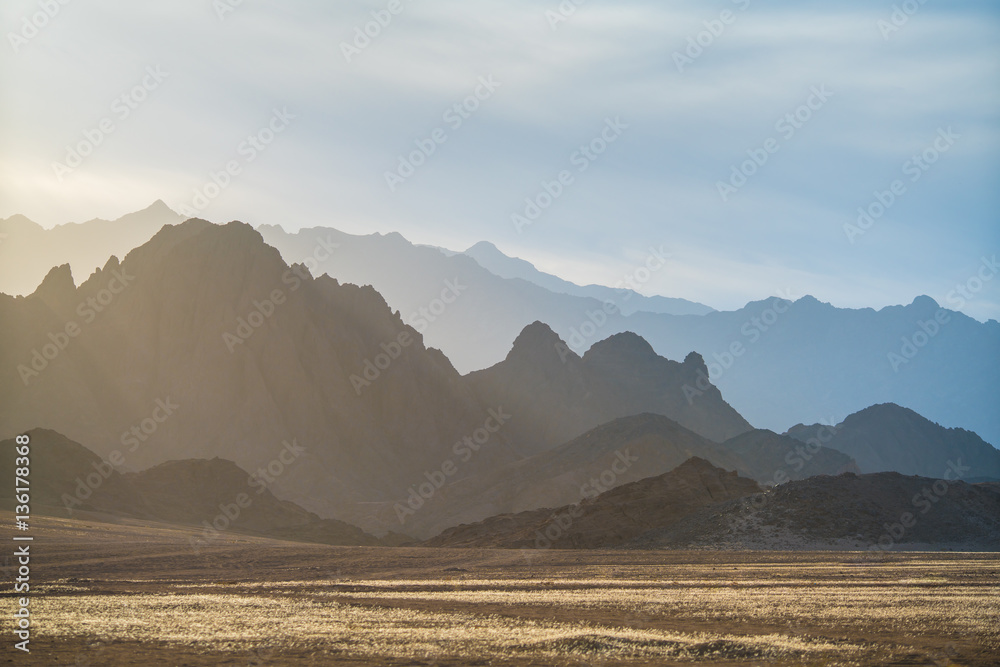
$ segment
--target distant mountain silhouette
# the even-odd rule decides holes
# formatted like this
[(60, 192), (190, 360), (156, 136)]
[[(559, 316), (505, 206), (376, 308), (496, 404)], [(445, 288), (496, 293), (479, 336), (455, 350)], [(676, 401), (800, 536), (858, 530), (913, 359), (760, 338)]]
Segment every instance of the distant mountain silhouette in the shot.
[(872, 406), (849, 416), (832, 430), (817, 424), (809, 426), (800, 424), (788, 430), (788, 435), (801, 441), (815, 440), (853, 457), (863, 472), (895, 471), (903, 474), (940, 477), (957, 462), (965, 467), (959, 475), (963, 478), (991, 478), (1000, 480), (1000, 451), (984, 441), (977, 434), (958, 428), (945, 428), (908, 409), (890, 403)]
[[(494, 366), (467, 376), (478, 396), (488, 404), (500, 403), (518, 414), (515, 434), (537, 452), (577, 436), (592, 428), (614, 419), (646, 412), (665, 415), (700, 435), (720, 442), (753, 428), (722, 397), (718, 390), (708, 382), (707, 369), (698, 354), (690, 354), (683, 363), (659, 357), (647, 342), (633, 333), (621, 333), (596, 343), (581, 359), (545, 324), (536, 321), (521, 332), (505, 360)], [(697, 400), (690, 400), (684, 389), (701, 386)]]
[[(631, 330), (645, 339), (660, 356), (680, 360), (693, 349), (706, 361), (712, 380), (733, 407), (756, 426), (780, 431), (797, 422), (837, 421), (872, 404), (891, 402), (906, 405), (944, 426), (971, 429), (991, 443), (1000, 445), (1000, 412), (994, 408), (1000, 389), (1000, 375), (989, 361), (1000, 358), (1000, 322), (981, 322), (941, 307), (930, 298), (917, 296), (911, 304), (876, 309), (839, 309), (808, 296), (762, 299), (732, 312), (712, 312), (701, 316), (629, 311), (637, 303), (651, 304), (618, 295), (609, 314), (602, 299), (559, 293), (524, 279), (505, 279), (487, 270), (469, 255), (413, 245), (398, 234), (355, 236), (327, 227), (306, 228), (292, 234), (275, 225), (258, 227), (267, 242), (279, 249), (288, 264), (303, 264), (316, 276), (326, 273), (340, 281), (374, 286), (393, 310), (422, 334), (426, 345), (441, 349), (462, 373), (489, 367), (504, 358), (520, 332), (533, 321), (544, 321), (579, 354), (613, 334)], [(50, 266), (70, 262), (78, 275), (84, 275), (113, 253), (119, 255), (140, 241), (117, 241), (115, 234), (100, 233), (97, 222), (71, 226), (80, 231), (72, 243), (59, 242), (62, 227), (30, 235), (32, 248), (38, 243), (59, 245), (68, 251), (46, 255), (41, 265), (17, 248), (25, 220), (18, 216), (0, 223), (8, 237), (0, 247), (0, 293), (29, 293)], [(105, 254), (77, 262), (72, 246), (92, 237), (108, 244)], [(472, 253), (485, 262), (486, 245)], [(11, 290), (15, 278), (23, 288)], [(946, 322), (935, 328), (937, 315)]]
[(700, 509), (759, 492), (761, 488), (753, 481), (716, 467), (697, 457), (688, 460), (669, 472), (626, 484), (584, 500), (577, 505), (495, 516), (475, 524), (456, 526), (425, 542), (426, 546), (445, 547), (562, 548), (605, 548), (618, 546), (652, 530), (668, 527), (688, 515)]
[(504, 278), (517, 278), (533, 283), (553, 292), (614, 302), (621, 313), (627, 315), (639, 311), (680, 315), (702, 315), (715, 311), (711, 307), (684, 299), (659, 296), (646, 296), (629, 289), (624, 283), (617, 288), (598, 285), (581, 286), (552, 275), (540, 271), (533, 265), (525, 260), (508, 256), (491, 243), (483, 241), (472, 246), (462, 253), (474, 259), (482, 266), (494, 274)]
[(0, 246), (0, 292), (9, 295), (27, 295), (34, 291), (51, 267), (67, 264), (79, 275), (89, 275), (95, 268), (104, 266), (112, 255), (121, 256), (152, 238), (165, 224), (178, 224), (183, 218), (159, 200), (143, 210), (123, 216), (113, 221), (97, 219), (82, 223), (63, 224), (47, 230), (22, 215), (16, 215), (0, 221), (0, 233), (7, 234)]
[[(75, 517), (80, 512), (110, 520), (133, 518), (202, 527), (206, 526), (201, 537), (196, 538), (196, 547), (208, 546), (229, 530), (275, 538), (343, 545), (377, 545), (379, 540), (346, 523), (320, 518), (293, 503), (278, 500), (268, 489), (230, 461), (220, 459), (171, 461), (142, 472), (122, 474), (87, 448), (49, 429), (29, 430), (33, 513)], [(15, 464), (15, 440), (0, 441), (0, 474), (13, 479)], [(0, 492), (0, 498), (12, 503), (13, 485), (5, 485)]]
[[(1000, 359), (1000, 322), (981, 322), (942, 307), (927, 296), (916, 297), (911, 304), (885, 307), (879, 310), (835, 308), (810, 296), (760, 299), (737, 310), (696, 316), (637, 311), (627, 315), (632, 299), (616, 298), (609, 314), (602, 299), (556, 293), (526, 280), (503, 280), (461, 253), (449, 257), (437, 249), (412, 245), (397, 234), (354, 237), (326, 228), (304, 229), (292, 235), (274, 226), (260, 229), (266, 239), (294, 263), (314, 252), (327, 237), (342, 243), (341, 250), (320, 268), (341, 280), (375, 286), (407, 322), (420, 322), (419, 308), (428, 309), (444, 288), (444, 281), (459, 276), (469, 288), (439, 316), (422, 327), (429, 345), (442, 349), (462, 373), (488, 367), (504, 357), (523, 328), (534, 321), (544, 321), (578, 354), (615, 333), (631, 331), (646, 339), (660, 356), (680, 360), (692, 350), (700, 354), (711, 371), (711, 380), (743, 416), (758, 427), (780, 431), (799, 421), (835, 421), (875, 403), (893, 402), (905, 405), (944, 425), (971, 429), (993, 444), (1000, 444), (1000, 411), (993, 409), (1000, 392), (1000, 375), (988, 360)], [(946, 322), (934, 329), (937, 315)]]

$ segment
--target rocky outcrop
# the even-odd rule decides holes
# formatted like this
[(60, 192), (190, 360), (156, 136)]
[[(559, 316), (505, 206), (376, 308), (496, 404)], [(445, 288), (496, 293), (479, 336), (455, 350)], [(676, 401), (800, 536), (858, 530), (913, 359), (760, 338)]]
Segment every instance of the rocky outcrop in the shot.
[(605, 548), (619, 546), (649, 531), (668, 527), (695, 511), (758, 492), (760, 488), (755, 482), (719, 468), (700, 458), (691, 458), (670, 472), (617, 487), (574, 505), (498, 516), (473, 524), (457, 526), (424, 543), (428, 546), (531, 548)]

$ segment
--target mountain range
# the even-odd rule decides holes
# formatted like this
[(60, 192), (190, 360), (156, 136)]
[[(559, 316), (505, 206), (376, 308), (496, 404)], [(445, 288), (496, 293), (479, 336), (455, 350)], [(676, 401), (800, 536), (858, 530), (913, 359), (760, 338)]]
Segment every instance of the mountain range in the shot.
[[(118, 481), (107, 483), (112, 512), (183, 522), (223, 501), (214, 496), (188, 504), (167, 487), (206, 484), (229, 490), (253, 470), (264, 476), (276, 503), (289, 502), (302, 533), (346, 535), (346, 523), (378, 535), (394, 532), (425, 540), (451, 527), (548, 507), (570, 507), (626, 485), (665, 474), (695, 456), (767, 488), (832, 476), (889, 470), (935, 478), (947, 469), (963, 480), (1000, 478), (1000, 452), (970, 430), (944, 427), (896, 404), (874, 405), (829, 425), (800, 423), (783, 434), (753, 427), (716, 384), (763, 348), (727, 346), (729, 358), (687, 350), (670, 359), (640, 334), (612, 327), (666, 317), (711, 339), (734, 313), (676, 314), (634, 312), (626, 317), (585, 296), (558, 294), (526, 280), (496, 276), (465, 254), (414, 246), (397, 235), (354, 237), (330, 231), (295, 264), (246, 224), (174, 219), (120, 259), (114, 255), (77, 286), (70, 264), (55, 265), (28, 296), (0, 295), (0, 365), (9, 375), (0, 386), (0, 437), (43, 427), (89, 447), (100, 460), (113, 461)], [(596, 304), (605, 319), (591, 317), (594, 340), (581, 355), (548, 319), (531, 320), (517, 332), (498, 363), (462, 375), (445, 353), (424, 343), (446, 320), (472, 342), (498, 312), (551, 309), (556, 320), (581, 304)], [(772, 331), (788, 350), (778, 367), (763, 373), (755, 398), (784, 411), (798, 400), (799, 379), (780, 391), (768, 389), (788, 373), (821, 361), (796, 357), (797, 337), (811, 335), (805, 314), (819, 321), (854, 317), (808, 299), (790, 303), (765, 302), (759, 325), (797, 312), (792, 328)], [(380, 271), (395, 259), (410, 299), (439, 277), (438, 294), (411, 323), (372, 285), (356, 286), (318, 272), (344, 254), (353, 268)], [(977, 350), (992, 345), (987, 326), (967, 319), (971, 344)], [(156, 205), (131, 220), (150, 227), (173, 212)], [(473, 327), (459, 304), (480, 307), (483, 321)], [(130, 475), (140, 475), (150, 491), (137, 497)], [(85, 467), (95, 463), (70, 446), (68, 457)], [(480, 292), (507, 300), (492, 310)], [(880, 313), (870, 312), (865, 327), (879, 327)], [(265, 532), (281, 537), (280, 522), (272, 521)], [(808, 391), (832, 390), (817, 377)], [(311, 237), (264, 230), (299, 242)], [(57, 232), (79, 235), (90, 223)], [(176, 517), (161, 508), (179, 502)], [(113, 230), (120, 221), (94, 227)], [(70, 243), (51, 252), (70, 253)]]
[[(911, 304), (875, 309), (841, 309), (795, 293), (794, 286), (786, 286), (781, 296), (752, 302), (737, 311), (713, 312), (707, 306), (648, 298), (623, 288), (579, 287), (543, 273), (483, 242), (462, 253), (411, 244), (398, 234), (354, 236), (329, 227), (314, 227), (291, 233), (274, 224), (257, 227), (266, 242), (278, 249), (289, 265), (302, 264), (314, 277), (325, 273), (342, 283), (372, 285), (402, 320), (422, 334), (427, 345), (441, 349), (461, 373), (489, 368), (503, 359), (524, 327), (535, 321), (545, 321), (578, 356), (613, 334), (631, 331), (644, 338), (661, 357), (681, 359), (694, 350), (704, 359), (710, 378), (736, 410), (754, 425), (780, 432), (795, 423), (835, 423), (870, 405), (890, 402), (907, 407), (942, 425), (973, 430), (990, 443), (1000, 443), (1000, 414), (993, 407), (1000, 388), (1000, 377), (985, 360), (1000, 358), (1000, 322), (980, 322), (944, 308), (928, 297), (917, 297)], [(179, 218), (159, 201), (146, 210), (112, 221), (96, 221), (44, 230), (20, 215), (0, 221), (5, 262), (0, 267), (0, 293), (29, 294), (52, 266), (69, 263), (78, 275), (87, 275), (113, 254), (119, 257)]]
[[(401, 528), (394, 507), (407, 499), (411, 489), (432, 481), (437, 487), (530, 457), (551, 444), (548, 432), (534, 429), (529, 407), (505, 404), (502, 396), (480, 397), (472, 380), (459, 374), (441, 351), (425, 347), (420, 333), (404, 323), (373, 288), (343, 284), (325, 275), (315, 279), (303, 264), (290, 265), (250, 227), (236, 222), (220, 226), (194, 219), (164, 228), (120, 261), (114, 257), (77, 287), (68, 264), (51, 269), (36, 291), (27, 297), (0, 295), (0, 367), (8, 369), (9, 379), (0, 386), (0, 433), (14, 434), (43, 425), (91, 447), (103, 459), (120, 452), (124, 467), (137, 471), (173, 459), (227, 459), (251, 471), (287, 455), (287, 443), (298, 443), (296, 455), (272, 484), (276, 492), (319, 515), (341, 519), (380, 533)], [(722, 422), (748, 426), (721, 398), (671, 414), (711, 428)], [(650, 384), (677, 387), (681, 365), (663, 360)], [(631, 407), (624, 398), (615, 403), (627, 415), (648, 409), (641, 393), (634, 393)], [(587, 376), (597, 385), (610, 385), (616, 369), (608, 366)], [(566, 403), (559, 423), (567, 424), (576, 406)], [(421, 520), (433, 522), (433, 512), (425, 509)], [(557, 354), (543, 346), (537, 354)]]

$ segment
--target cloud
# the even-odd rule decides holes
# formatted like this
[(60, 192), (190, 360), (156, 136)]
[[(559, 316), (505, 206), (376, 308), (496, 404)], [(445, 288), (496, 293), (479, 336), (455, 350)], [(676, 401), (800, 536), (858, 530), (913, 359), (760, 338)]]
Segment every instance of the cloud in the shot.
[[(691, 251), (682, 279), (663, 286), (672, 294), (732, 307), (776, 282), (794, 282), (825, 300), (852, 306), (877, 297), (903, 303), (920, 293), (939, 291), (979, 253), (998, 246), (996, 180), (998, 174), (998, 12), (989, 3), (929, 3), (885, 40), (878, 27), (893, 9), (864, 2), (824, 3), (675, 3), (587, 1), (553, 29), (550, 19), (557, 2), (408, 0), (362, 49), (353, 42), (389, 3), (242, 2), (220, 20), (208, 1), (151, 6), (98, 0), (68, 4), (16, 54), (11, 49), (0, 61), (0, 81), (12, 92), (0, 109), (0, 217), (22, 212), (44, 224), (123, 214), (161, 197), (175, 207), (188, 203), (278, 108), (288, 108), (296, 118), (202, 213), (211, 219), (303, 226), (327, 224), (355, 233), (399, 231), (419, 242), (462, 248), (484, 239), (521, 248), (528, 257), (555, 257), (577, 277), (622, 263), (629, 253), (653, 239), (670, 238)], [(901, 165), (949, 125), (963, 137), (858, 244), (848, 243), (842, 225), (901, 173)], [(620, 117), (630, 127), (529, 230), (517, 235), (509, 217), (599, 132), (606, 118)], [(100, 122), (150, 65), (161, 65), (170, 76), (61, 183), (51, 167)], [(835, 93), (727, 203), (720, 200), (717, 184), (776, 132), (776, 122), (802, 105), (817, 84)], [(389, 192), (384, 175), (437, 128), (448, 129), (447, 139), (396, 192)], [(448, 128), (442, 114), (474, 92), (479, 77), (492, 75), (502, 86), (457, 129)], [(726, 9), (735, 17), (682, 72), (673, 59)], [(0, 8), (5, 25), (16, 26), (38, 9), (34, 2), (17, 1)], [(967, 309), (980, 317), (998, 317), (993, 291)], [(358, 48), (348, 63), (343, 44)]]

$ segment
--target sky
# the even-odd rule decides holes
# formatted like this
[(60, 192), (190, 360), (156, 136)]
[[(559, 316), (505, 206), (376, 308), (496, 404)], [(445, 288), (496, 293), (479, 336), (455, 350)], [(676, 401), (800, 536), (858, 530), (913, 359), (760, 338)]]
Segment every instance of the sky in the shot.
[(926, 294), (956, 309), (955, 288), (966, 287), (961, 310), (978, 319), (1000, 319), (1000, 281), (987, 268), (1000, 247), (1000, 6), (993, 2), (845, 0), (841, 2), (520, 0), (378, 0), (370, 2), (187, 0), (156, 4), (103, 0), (9, 0), (0, 7), (5, 43), (0, 46), (0, 218), (21, 213), (46, 227), (98, 217), (113, 219), (162, 199), (174, 209), (211, 220), (301, 227), (330, 226), (355, 234), (399, 232), (412, 241), (460, 250), (483, 240), (576, 283), (614, 284), (643, 265), (652, 248), (667, 249), (670, 262), (639, 288), (643, 293), (682, 297), (727, 310), (770, 295), (813, 296), (841, 307), (883, 307)]

